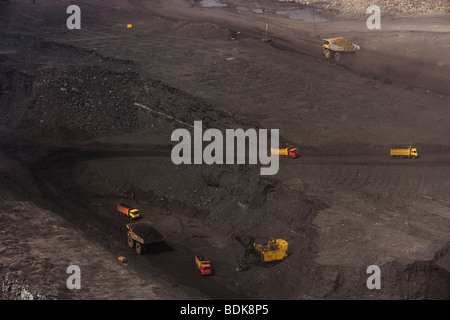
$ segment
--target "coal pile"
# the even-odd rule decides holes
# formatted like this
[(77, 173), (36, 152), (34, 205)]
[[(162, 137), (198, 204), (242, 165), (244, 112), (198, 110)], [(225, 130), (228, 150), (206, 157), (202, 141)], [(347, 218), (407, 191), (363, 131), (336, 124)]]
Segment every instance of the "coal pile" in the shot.
[[(190, 128), (196, 120), (203, 120), (203, 127), (218, 128), (249, 127), (258, 129), (258, 124), (237, 117), (227, 112), (218, 110), (212, 105), (181, 90), (163, 83), (159, 79), (142, 78), (136, 65), (127, 60), (113, 59), (101, 56), (95, 52), (61, 44), (43, 41), (30, 37), (17, 38), (13, 37), (6, 42), (13, 51), (17, 42), (26, 43), (37, 55), (36, 63), (32, 64), (27, 61), (13, 61), (4, 57), (0, 62), (0, 125), (35, 135), (44, 136), (66, 141), (83, 141), (99, 136), (112, 136), (130, 133), (140, 130), (144, 130), (169, 137), (174, 129), (181, 127)], [(39, 61), (44, 59), (49, 50), (57, 50), (74, 59), (69, 62), (55, 64)]]

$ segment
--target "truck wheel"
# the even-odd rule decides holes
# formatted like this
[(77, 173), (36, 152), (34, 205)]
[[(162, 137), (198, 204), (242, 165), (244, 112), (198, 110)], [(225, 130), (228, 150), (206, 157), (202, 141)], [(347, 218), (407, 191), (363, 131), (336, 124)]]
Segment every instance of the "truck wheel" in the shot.
[(332, 53), (331, 50), (328, 49), (324, 49), (324, 54), (327, 59), (330, 59), (332, 57)]
[(334, 54), (334, 60), (335, 58), (336, 62), (340, 62), (342, 60), (342, 56), (341, 53), (337, 52)]
[(135, 242), (132, 238), (131, 236), (129, 237), (128, 238), (128, 244), (130, 248), (133, 248), (135, 246)]
[(142, 244), (141, 244), (138, 242), (136, 242), (136, 252), (139, 254), (143, 253), (143, 248)]

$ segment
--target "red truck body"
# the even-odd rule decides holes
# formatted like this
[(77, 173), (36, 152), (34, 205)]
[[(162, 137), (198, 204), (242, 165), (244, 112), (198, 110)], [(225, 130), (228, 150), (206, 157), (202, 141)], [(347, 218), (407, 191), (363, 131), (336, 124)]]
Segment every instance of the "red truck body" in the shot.
[(300, 156), (300, 153), (298, 149), (296, 148), (292, 148), (288, 150), (290, 151), (289, 152), (288, 155), (293, 158), (296, 158)]

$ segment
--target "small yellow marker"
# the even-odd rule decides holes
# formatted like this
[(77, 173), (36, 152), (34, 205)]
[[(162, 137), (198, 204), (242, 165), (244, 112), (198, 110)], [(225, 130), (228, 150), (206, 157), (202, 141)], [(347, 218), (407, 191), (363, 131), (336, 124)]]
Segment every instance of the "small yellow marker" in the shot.
[(127, 24), (127, 28), (130, 29), (132, 28), (132, 24)]
[(125, 257), (121, 256), (117, 258), (119, 259), (118, 260), (123, 263), (126, 263), (127, 261), (127, 259)]

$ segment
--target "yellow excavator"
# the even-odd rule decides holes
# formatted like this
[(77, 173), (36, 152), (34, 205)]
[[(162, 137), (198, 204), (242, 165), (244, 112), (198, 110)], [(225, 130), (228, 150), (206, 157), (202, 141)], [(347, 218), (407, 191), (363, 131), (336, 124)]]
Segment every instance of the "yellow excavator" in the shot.
[(281, 260), (288, 256), (287, 249), (288, 251), (288, 244), (287, 240), (270, 238), (267, 244), (255, 244), (255, 238), (251, 237), (248, 242), (245, 242), (239, 234), (233, 233), (231, 237), (232, 239), (238, 242), (246, 249), (243, 260), (239, 264), (237, 270), (239, 271), (244, 270), (249, 268), (248, 261), (248, 257), (252, 254), (257, 257), (259, 261), (266, 262), (276, 261)]
[(272, 236), (266, 245), (258, 244), (254, 244), (254, 248), (260, 257), (262, 261), (267, 262), (271, 261), (280, 260), (288, 256), (287, 254), (288, 244), (286, 240), (280, 239), (275, 240)]

